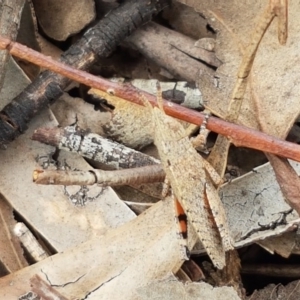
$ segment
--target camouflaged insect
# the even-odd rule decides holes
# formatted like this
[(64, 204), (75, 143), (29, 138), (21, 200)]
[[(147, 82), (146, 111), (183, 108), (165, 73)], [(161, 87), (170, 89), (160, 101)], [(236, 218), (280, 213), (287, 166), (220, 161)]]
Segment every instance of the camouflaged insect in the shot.
[[(205, 169), (204, 159), (199, 155), (193, 147), (182, 125), (173, 118), (166, 115), (162, 107), (162, 101), (160, 89), (158, 86), (158, 104), (160, 108), (151, 108), (152, 112), (152, 120), (154, 127), (154, 141), (159, 153), (160, 158), (167, 178), (170, 183), (174, 194), (182, 206), (190, 222), (194, 228), (213, 263), (217, 268), (222, 269), (225, 265), (225, 252), (233, 248), (233, 244), (231, 239), (224, 209), (217, 192), (210, 178)], [(151, 106), (149, 102), (142, 100), (146, 106)]]

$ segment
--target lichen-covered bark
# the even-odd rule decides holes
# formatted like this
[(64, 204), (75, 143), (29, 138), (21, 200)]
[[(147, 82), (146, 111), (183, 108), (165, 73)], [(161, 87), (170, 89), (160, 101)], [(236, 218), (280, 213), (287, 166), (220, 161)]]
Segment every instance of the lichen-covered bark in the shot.
[[(162, 9), (169, 4), (170, 0), (141, 0), (137, 1), (129, 1), (119, 7), (110, 13), (93, 27), (86, 31), (82, 38), (68, 49), (62, 56), (60, 60), (65, 63), (82, 70), (88, 70), (93, 63), (100, 57), (106, 57), (114, 50), (119, 43), (133, 32), (139, 26), (151, 20), (152, 16), (158, 13)], [(62, 95), (64, 89), (70, 80), (50, 71), (45, 71), (39, 75), (33, 83), (28, 86), (28, 87), (0, 112), (0, 143), (5, 144), (14, 139), (21, 133), (27, 129), (27, 123), (42, 109)]]

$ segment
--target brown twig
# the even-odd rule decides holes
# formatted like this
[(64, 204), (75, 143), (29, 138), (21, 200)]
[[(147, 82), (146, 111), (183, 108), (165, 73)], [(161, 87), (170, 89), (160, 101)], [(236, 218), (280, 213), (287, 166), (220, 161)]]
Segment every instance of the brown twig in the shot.
[[(63, 63), (56, 61), (22, 45), (12, 42), (7, 39), (0, 37), (0, 49), (8, 49), (12, 55), (28, 60), (30, 62), (58, 73), (71, 79), (84, 84), (101, 90), (132, 102), (141, 105), (140, 94), (142, 93), (147, 100), (154, 106), (156, 105), (156, 98), (152, 95), (141, 91), (138, 93), (136, 89), (128, 85), (121, 85), (73, 68)], [(230, 139), (235, 146), (251, 148), (292, 159), (296, 161), (300, 161), (300, 146), (277, 138), (250, 128), (225, 121), (214, 117), (210, 117), (206, 127), (210, 130), (225, 136)], [(164, 109), (167, 114), (173, 117), (198, 125), (202, 123), (205, 118), (204, 114), (183, 107), (178, 105), (165, 102)]]
[(151, 165), (138, 168), (134, 168), (122, 170), (107, 171), (101, 170), (96, 169), (88, 171), (71, 171), (49, 170), (35, 170), (33, 173), (33, 181), (38, 184), (43, 184), (47, 185), (51, 184), (56, 185), (92, 185), (97, 183), (102, 186), (111, 186), (126, 185), (147, 183), (160, 182), (164, 181), (165, 173), (161, 165)]

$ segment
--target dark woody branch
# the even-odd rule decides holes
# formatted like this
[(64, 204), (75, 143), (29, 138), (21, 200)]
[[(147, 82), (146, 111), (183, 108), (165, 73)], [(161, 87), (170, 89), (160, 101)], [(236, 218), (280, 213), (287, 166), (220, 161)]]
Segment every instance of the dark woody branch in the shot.
[[(139, 26), (151, 20), (152, 16), (156, 14), (169, 4), (170, 0), (144, 0), (134, 1), (127, 1), (127, 2), (111, 12), (93, 27), (86, 31), (82, 38), (68, 49), (61, 57), (60, 62), (81, 70), (88, 70), (95, 61), (100, 57), (106, 57), (115, 49), (117, 45), (132, 33)], [(20, 94), (4, 107), (0, 113), (0, 144), (5, 144), (14, 139), (21, 133), (27, 129), (27, 123), (44, 108), (62, 95), (64, 89), (71, 80), (52, 71), (44, 71)], [(9, 50), (13, 45), (2, 40), (1, 46)]]

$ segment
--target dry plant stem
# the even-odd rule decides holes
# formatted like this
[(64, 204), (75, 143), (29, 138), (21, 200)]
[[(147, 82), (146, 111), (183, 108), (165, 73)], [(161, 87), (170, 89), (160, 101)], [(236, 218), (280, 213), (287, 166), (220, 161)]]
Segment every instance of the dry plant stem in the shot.
[[(168, 5), (170, 0), (146, 0), (134, 1), (132, 0), (125, 3), (109, 13), (93, 27), (86, 31), (84, 35), (62, 55), (60, 61), (77, 69), (87, 69), (100, 57), (107, 57), (123, 39), (130, 35), (137, 27), (151, 20), (152, 16)], [(21, 133), (27, 129), (27, 123), (44, 108), (62, 95), (64, 89), (71, 80), (50, 71), (45, 71), (40, 74), (33, 83), (28, 86), (28, 87), (0, 112), (0, 143), (4, 144), (14, 139)], [(30, 50), (17, 44), (12, 43), (7, 39), (1, 39), (1, 49), (7, 49), (12, 54), (26, 60), (30, 61)], [(49, 68), (49, 60), (46, 62), (44, 57), (40, 55), (35, 62), (39, 64), (44, 60), (46, 63), (44, 68)], [(55, 68), (51, 70), (56, 72)]]
[[(139, 93), (143, 95), (153, 106), (156, 106), (156, 100), (154, 96), (150, 94), (140, 91), (138, 94), (136, 89), (128, 85), (121, 85), (87, 73), (76, 69), (62, 63), (54, 60), (24, 46), (0, 37), (0, 49), (4, 49), (9, 48), (12, 55), (23, 58), (42, 67), (47, 68), (71, 79), (84, 84), (101, 90), (118, 97), (137, 104), (142, 105), (140, 98)], [(277, 138), (247, 127), (228, 122), (214, 117), (210, 117), (207, 123), (207, 129), (225, 136), (230, 139), (231, 143), (238, 147), (245, 147), (267, 152), (284, 157), (292, 159), (296, 161), (300, 161), (300, 146)], [(166, 101), (164, 105), (164, 109), (167, 114), (171, 116), (200, 126), (205, 119), (205, 115), (203, 114)], [(2, 133), (0, 131), (0, 141), (4, 141)]]
[(48, 300), (54, 300), (52, 299), (59, 300), (68, 300), (68, 298), (67, 298), (62, 295), (57, 291), (48, 283), (41, 278), (40, 276), (36, 275), (31, 278), (30, 277), (31, 288), (32, 286), (32, 291), (38, 295), (41, 299)]
[(146, 166), (138, 168), (126, 169), (122, 170), (106, 171), (96, 169), (88, 171), (70, 171), (48, 170), (35, 170), (33, 174), (33, 181), (38, 184), (42, 184), (67, 185), (92, 185), (97, 183), (102, 186), (110, 186), (127, 185), (147, 183), (158, 182), (162, 182), (165, 177), (165, 173), (160, 165), (153, 165), (151, 166)]
[[(16, 39), (19, 27), (21, 16), (25, 2), (25, 0), (1, 0), (0, 3), (0, 36), (6, 37), (13, 41)], [(6, 66), (9, 59), (9, 53), (6, 51), (0, 51), (0, 91), (2, 87), (6, 71)]]
[[(239, 116), (240, 111), (244, 95), (246, 91), (249, 75), (251, 71), (257, 50), (262, 39), (265, 33), (275, 16), (278, 9), (274, 8), (273, 0), (271, 0), (263, 12), (253, 31), (250, 41), (250, 43), (247, 47), (243, 56), (238, 72), (237, 79), (228, 108), (226, 119), (231, 122), (236, 122)], [(223, 136), (218, 136), (217, 140), (208, 159), (208, 160), (215, 168), (218, 173), (223, 177), (227, 162), (227, 158), (230, 145), (230, 140)]]
[(252, 264), (251, 265), (247, 264), (242, 266), (242, 274), (251, 274), (267, 276), (278, 277), (295, 278), (299, 278), (300, 270), (300, 265), (289, 265), (285, 265), (279, 264), (281, 265), (271, 264), (262, 264), (258, 265)]
[[(155, 23), (149, 23), (138, 30), (126, 40), (130, 46), (137, 49), (146, 57), (153, 61), (160, 66), (167, 70), (172, 74), (187, 81), (194, 82), (200, 72), (205, 72), (211, 74), (213, 77), (213, 69), (208, 67), (207, 64), (217, 68), (221, 63), (216, 57), (214, 53), (200, 48), (195, 47), (196, 41), (173, 30), (168, 29)], [(202, 63), (204, 61), (207, 65)]]

